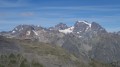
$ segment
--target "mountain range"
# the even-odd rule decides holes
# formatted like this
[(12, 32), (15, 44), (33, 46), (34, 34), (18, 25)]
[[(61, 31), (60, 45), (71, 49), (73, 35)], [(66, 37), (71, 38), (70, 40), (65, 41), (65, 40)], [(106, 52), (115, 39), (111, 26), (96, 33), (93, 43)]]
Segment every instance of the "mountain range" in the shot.
[[(16, 26), (13, 30), (9, 31), (0, 32), (0, 44), (1, 48), (0, 55), (10, 55), (13, 54), (16, 58), (17, 54), (19, 54), (28, 60), (26, 62), (28, 66), (29, 67), (31, 67), (28, 65), (35, 65), (31, 62), (34, 60), (40, 63), (42, 63), (35, 67), (39, 67), (82, 67), (119, 67), (120, 65), (120, 32), (115, 33), (107, 32), (105, 28), (102, 27), (102, 26), (95, 22), (90, 23), (86, 21), (76, 21), (76, 23), (72, 26), (67, 26), (66, 24), (62, 23), (60, 23), (56, 25), (53, 27), (45, 28), (38, 25), (39, 26), (31, 25), (20, 25)], [(18, 63), (17, 67), (21, 66)], [(5, 65), (4, 63), (3, 66)]]

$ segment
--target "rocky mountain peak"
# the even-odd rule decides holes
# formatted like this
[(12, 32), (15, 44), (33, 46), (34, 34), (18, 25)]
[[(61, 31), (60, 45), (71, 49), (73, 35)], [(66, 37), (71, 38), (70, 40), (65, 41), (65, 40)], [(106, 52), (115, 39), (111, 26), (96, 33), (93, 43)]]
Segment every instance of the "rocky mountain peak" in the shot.
[(55, 28), (59, 30), (62, 30), (68, 28), (68, 26), (67, 25), (63, 23), (58, 23), (60, 24), (55, 25)]
[(63, 23), (60, 23), (58, 24), (53, 27), (49, 27), (50, 32), (52, 30), (53, 31), (57, 31), (67, 29), (69, 27), (67, 25)]
[(29, 30), (30, 31), (35, 29), (31, 26), (33, 25), (19, 25), (15, 27), (12, 31), (13, 34), (16, 33), (23, 31), (25, 31)]
[(74, 25), (74, 32), (78, 32), (79, 31), (84, 32), (90, 29), (91, 28), (91, 24), (86, 21), (77, 21)]
[(76, 21), (76, 24), (75, 22), (74, 26), (69, 27), (68, 28), (66, 24), (61, 23), (55, 26), (54, 30), (58, 30), (58, 31), (66, 34), (70, 33), (74, 33), (78, 35), (79, 34), (84, 34), (94, 32), (92, 33), (96, 32), (94, 33), (106, 32), (106, 31), (102, 26), (97, 23), (94, 22), (90, 23), (86, 21)]
[(73, 26), (82, 25), (87, 25), (91, 27), (91, 23), (90, 23), (87, 21), (76, 21), (75, 25)]
[(54, 32), (58, 32), (59, 34), (59, 32), (67, 34), (72, 33), (76, 35), (77, 35), (81, 36), (86, 35), (84, 36), (89, 35), (91, 36), (92, 33), (94, 36), (94, 32), (95, 34), (98, 33), (102, 32), (100, 33), (105, 32), (106, 32), (104, 28), (102, 28), (99, 24), (94, 22), (90, 23), (86, 21), (76, 21), (76, 24), (75, 22), (74, 26), (69, 27), (65, 24), (64, 23), (60, 23), (54, 26), (55, 27), (50, 27), (49, 29), (45, 28), (42, 27), (37, 25), (38, 26), (32, 25), (20, 25), (16, 26), (11, 32), (4, 33), (8, 35), (8, 33), (10, 37), (11, 35), (15, 37), (27, 37), (25, 36), (30, 37), (34, 37), (42, 35), (40, 33), (44, 34), (42, 33), (46, 32), (51, 32), (49, 31)]
[(42, 30), (43, 31), (45, 29), (40, 26), (30, 25), (19, 25), (17, 26), (12, 30), (10, 34), (16, 37), (23, 37), (24, 38), (29, 37), (33, 37), (38, 35), (37, 31), (41, 31)]
[(28, 25), (22, 24), (24, 25), (19, 25), (14, 28), (14, 29), (18, 30), (22, 28), (28, 28), (32, 27), (32, 25)]
[(102, 26), (95, 22), (92, 22), (91, 26), (91, 30), (94, 31), (102, 32), (106, 32), (106, 31)]

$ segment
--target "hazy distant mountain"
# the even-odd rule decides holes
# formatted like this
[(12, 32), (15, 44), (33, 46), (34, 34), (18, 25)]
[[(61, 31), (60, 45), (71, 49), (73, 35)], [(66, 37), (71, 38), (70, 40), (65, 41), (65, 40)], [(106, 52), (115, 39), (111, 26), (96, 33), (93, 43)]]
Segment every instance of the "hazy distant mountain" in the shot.
[[(6, 32), (2, 32), (0, 33), (1, 35), (11, 39), (12, 38), (19, 40), (29, 40), (35, 42), (32, 44), (39, 42), (47, 43), (48, 44), (52, 47), (56, 47), (56, 46), (63, 50), (64, 50), (69, 53), (73, 55), (75, 55), (73, 56), (79, 60), (76, 61), (81, 62), (86, 64), (91, 62), (92, 60), (97, 61), (101, 63), (106, 63), (116, 65), (118, 65), (120, 61), (120, 40), (120, 35), (116, 34), (112, 33), (108, 33), (102, 26), (95, 22), (90, 23), (86, 21), (76, 21), (76, 23), (72, 26), (70, 26), (70, 27), (63, 23), (58, 24), (53, 27), (48, 28), (44, 28), (40, 26), (28, 25), (19, 25), (15, 27), (12, 31)], [(67, 63), (73, 63), (73, 61), (68, 62), (67, 60)], [(69, 66), (62, 66), (65, 67), (71, 67)], [(32, 50), (31, 48), (30, 52)], [(73, 65), (72, 67), (74, 67)]]
[(118, 34), (119, 35), (120, 35), (120, 31), (116, 33)]

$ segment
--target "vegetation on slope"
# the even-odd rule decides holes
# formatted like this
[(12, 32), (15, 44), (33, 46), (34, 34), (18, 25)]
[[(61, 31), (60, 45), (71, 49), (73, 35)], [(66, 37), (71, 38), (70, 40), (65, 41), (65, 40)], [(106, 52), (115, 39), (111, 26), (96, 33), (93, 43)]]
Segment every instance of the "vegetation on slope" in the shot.
[(35, 62), (34, 61), (30, 62), (25, 58), (21, 55), (19, 54), (12, 54), (12, 53), (8, 55), (1, 55), (0, 58), (0, 67), (44, 67), (42, 64)]
[[(69, 53), (65, 50), (60, 47), (56, 46), (53, 46), (49, 44), (43, 43), (38, 42), (29, 40), (23, 40), (9, 39), (3, 38), (1, 39), (0, 37), (0, 41), (1, 43), (4, 42), (10, 45), (14, 43), (19, 44), (19, 45), (21, 49), (21, 51), (17, 53), (12, 53), (4, 54), (0, 53), (0, 67), (115, 67), (115, 65), (111, 64), (107, 64), (98, 62), (98, 61), (93, 60), (92, 59), (90, 63), (86, 64), (82, 62), (81, 61), (80, 59), (76, 57), (72, 54)], [(5, 46), (6, 44), (3, 45), (6, 47), (7, 47), (9, 46)]]

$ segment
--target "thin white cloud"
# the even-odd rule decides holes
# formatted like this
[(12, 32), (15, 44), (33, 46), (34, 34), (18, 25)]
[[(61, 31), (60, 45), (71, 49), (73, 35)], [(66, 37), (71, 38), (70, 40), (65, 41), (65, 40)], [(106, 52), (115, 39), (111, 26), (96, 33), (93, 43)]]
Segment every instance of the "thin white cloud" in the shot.
[(19, 14), (21, 15), (19, 16), (28, 17), (36, 15), (32, 12), (24, 12)]
[(0, 13), (0, 17), (6, 16), (8, 14), (2, 13)]
[(26, 0), (20, 0), (10, 1), (4, 0), (0, 0), (0, 7), (24, 7), (29, 5), (27, 3)]
[[(59, 10), (57, 9), (62, 10), (86, 10), (90, 11), (88, 10), (95, 11), (120, 11), (119, 7), (120, 9), (120, 5), (105, 5), (103, 6), (82, 6), (68, 7), (39, 7), (35, 8), (35, 10), (46, 9), (52, 9), (55, 10), (53, 9)], [(34, 9), (33, 8), (33, 10), (34, 10)]]

